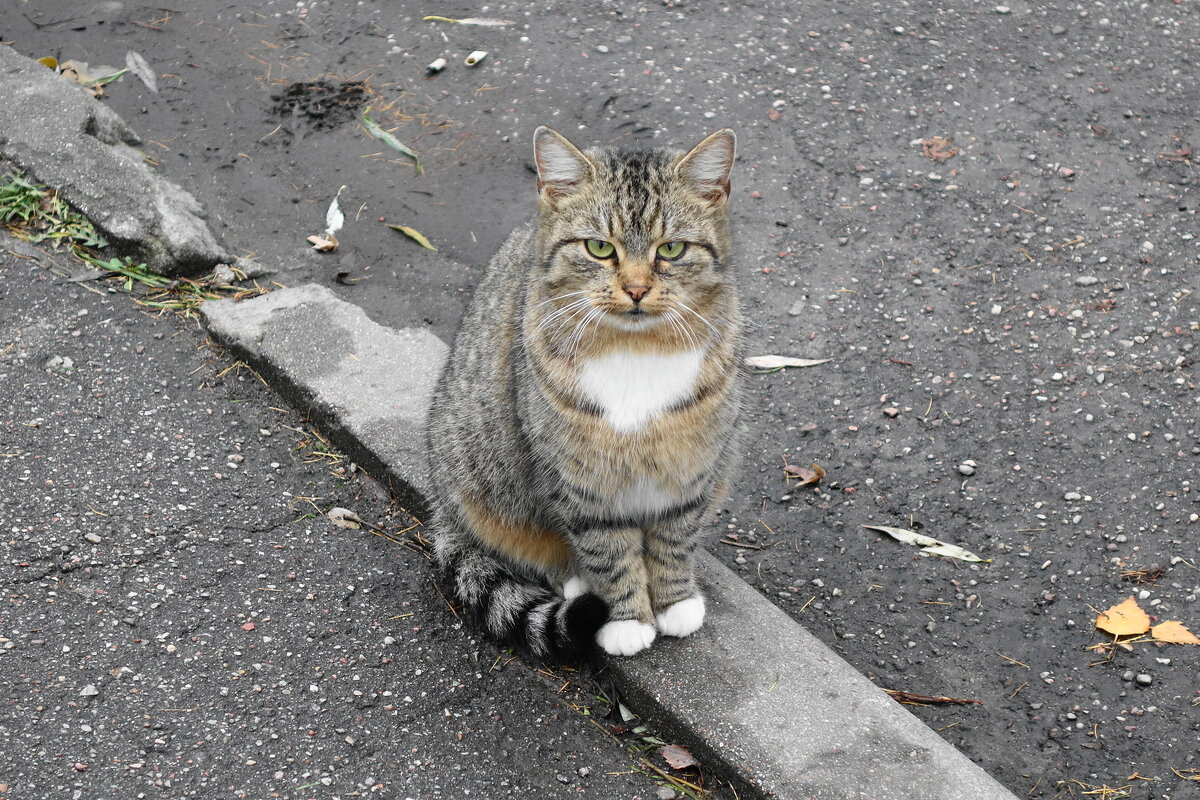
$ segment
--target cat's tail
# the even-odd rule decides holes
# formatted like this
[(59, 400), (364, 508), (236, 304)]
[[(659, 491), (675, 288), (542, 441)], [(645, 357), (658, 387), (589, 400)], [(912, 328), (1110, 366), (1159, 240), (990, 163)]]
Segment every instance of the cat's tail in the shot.
[(597, 632), (609, 619), (609, 605), (596, 594), (586, 593), (567, 599), (536, 579), (471, 543), (459, 541), (450, 546), (443, 537), (438, 541), (437, 556), (443, 570), (452, 578), (453, 594), (491, 638), (540, 658), (568, 661), (586, 659), (595, 653)]

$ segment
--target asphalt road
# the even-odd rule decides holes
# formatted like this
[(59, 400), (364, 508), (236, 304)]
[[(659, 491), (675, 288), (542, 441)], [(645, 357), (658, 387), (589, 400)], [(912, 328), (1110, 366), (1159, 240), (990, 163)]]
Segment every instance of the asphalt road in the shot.
[[(1195, 472), (1200, 449), (1194, 343), (1200, 323), (1195, 200), (1200, 13), (1191, 2), (1005, 3), (672, 2), (488, 4), (278, 2), (239, 6), (205, 0), (173, 13), (131, 4), (44, 1), (5, 31), (21, 52), (121, 65), (128, 49), (141, 53), (161, 76), (157, 95), (127, 75), (106, 101), (147, 138), (146, 152), (204, 202), (225, 242), (286, 285), (315, 279), (388, 325), (426, 325), (449, 341), (487, 257), (534, 206), (529, 139), (537, 124), (550, 124), (580, 142), (689, 145), (719, 126), (739, 131), (733, 212), (755, 351), (834, 360), (821, 368), (756, 377), (746, 469), (712, 535), (713, 551), (871, 678), (889, 688), (983, 700), (984, 705), (915, 710), (1016, 793), (1045, 798), (1129, 785), (1135, 797), (1184, 798), (1197, 796), (1195, 649), (1147, 645), (1102, 657), (1093, 613), (1133, 594), (1157, 616), (1200, 628)], [(925, 558), (859, 528), (863, 523), (913, 528), (994, 559), (976, 567)], [(337, 253), (317, 254), (304, 241), (323, 227), (328, 202), (340, 188), (348, 220)], [(425, 171), (369, 136), (355, 120), (370, 105), (373, 117), (422, 154)], [(784, 462), (827, 469), (822, 491), (794, 490), (781, 471)], [(452, 261), (434, 261), (382, 221), (417, 227)], [(509, 19), (518, 24), (496, 29), (420, 21), (424, 14)], [(332, 105), (293, 102), (319, 95), (318, 79), (335, 89)], [(490, 56), (474, 69), (461, 60), (477, 48)], [(424, 66), (441, 56), (449, 66), (429, 77)]]
[[(627, 752), (574, 708), (599, 705), (577, 673), (522, 664), (463, 630), (438, 594), (409, 518), (337, 454), (327, 455), (301, 416), (286, 407), (252, 375), (210, 348), (194, 322), (156, 316), (104, 282), (70, 283), (8, 252), (19, 244), (6, 237), (0, 241), (0, 498), (4, 521), (0, 565), (0, 668), (4, 672), (0, 798), (320, 798), (373, 796), (401, 798), (536, 797), (653, 798), (658, 787), (633, 769)], [(392, 537), (336, 528), (321, 513), (333, 506), (349, 507)]]

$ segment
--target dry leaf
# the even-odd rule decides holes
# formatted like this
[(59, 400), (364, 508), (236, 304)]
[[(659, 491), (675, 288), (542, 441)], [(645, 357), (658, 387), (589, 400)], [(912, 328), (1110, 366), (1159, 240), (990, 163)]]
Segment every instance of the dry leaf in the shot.
[(428, 249), (436, 252), (437, 248), (431, 244), (429, 240), (420, 232), (410, 227), (399, 225), (389, 224), (388, 227), (404, 234), (415, 241), (422, 246)]
[(371, 109), (369, 108), (364, 111), (362, 118), (363, 124), (371, 135), (396, 150), (406, 155), (414, 160), (417, 175), (423, 174), (423, 166), (419, 156), (416, 152), (400, 141), (393, 135), (374, 122), (370, 116)]
[(759, 369), (774, 371), (789, 367), (810, 367), (830, 362), (833, 359), (805, 359), (776, 355), (765, 355), (761, 356), (746, 357), (745, 363), (749, 366)]
[(338, 507), (334, 507), (328, 511), (326, 515), (337, 527), (356, 530), (366, 524), (356, 513), (348, 509)]
[(135, 51), (129, 50), (126, 55), (126, 65), (144, 84), (150, 91), (156, 93), (158, 92), (156, 75), (143, 56)]
[(344, 224), (345, 218), (340, 208), (338, 200), (338, 196), (346, 187), (343, 185), (327, 209), (325, 235), (332, 236), (338, 232)]
[(963, 705), (976, 704), (983, 705), (983, 701), (975, 699), (961, 698), (945, 696), (933, 696), (909, 692), (901, 690), (884, 689), (883, 691), (900, 703), (929, 705), (934, 704), (954, 704)]
[(1200, 645), (1200, 639), (1193, 634), (1179, 621), (1165, 621), (1151, 628), (1151, 635), (1154, 640), (1163, 642), (1185, 644)]
[(434, 21), (447, 22), (464, 25), (486, 27), (503, 27), (517, 24), (510, 20), (483, 18), (462, 18), (458, 19), (432, 15), (423, 17), (422, 21)]
[(307, 237), (307, 241), (312, 244), (313, 249), (323, 252), (332, 252), (338, 247), (339, 243), (336, 237), (331, 234), (326, 235), (314, 235)]
[(1113, 606), (1100, 614), (1096, 619), (1096, 627), (1115, 636), (1127, 636), (1144, 634), (1150, 629), (1151, 625), (1149, 617), (1138, 605), (1133, 596), (1129, 596), (1125, 601), (1118, 605)]
[(672, 744), (661, 746), (659, 752), (671, 768), (679, 770), (694, 766), (700, 766), (699, 761), (685, 748), (681, 746)]
[(911, 530), (885, 526), (864, 525), (861, 527), (882, 532), (903, 543), (918, 545), (922, 547), (921, 554), (947, 557), (970, 562), (977, 562), (990, 563), (992, 559), (984, 559), (957, 545), (950, 544), (924, 535)]
[(953, 147), (950, 140), (944, 137), (931, 137), (921, 140), (922, 155), (939, 163), (944, 162), (957, 155), (959, 151)]
[(784, 468), (785, 474), (791, 477), (797, 478), (799, 482), (793, 486), (798, 487), (819, 484), (826, 474), (825, 470), (814, 462), (809, 469), (792, 465), (786, 465)]

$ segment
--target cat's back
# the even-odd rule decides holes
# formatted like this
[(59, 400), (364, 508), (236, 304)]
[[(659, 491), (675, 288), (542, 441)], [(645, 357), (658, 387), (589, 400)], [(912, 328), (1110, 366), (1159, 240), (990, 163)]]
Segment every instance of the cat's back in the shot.
[(475, 290), (434, 395), (429, 418), (429, 444), (433, 454), (435, 486), (447, 486), (445, 471), (449, 465), (491, 464), (502, 470), (512, 470), (520, 432), (516, 412), (513, 361), (520, 334), (525, 280), (532, 248), (533, 226), (528, 222), (513, 231), (488, 264), (485, 274)]

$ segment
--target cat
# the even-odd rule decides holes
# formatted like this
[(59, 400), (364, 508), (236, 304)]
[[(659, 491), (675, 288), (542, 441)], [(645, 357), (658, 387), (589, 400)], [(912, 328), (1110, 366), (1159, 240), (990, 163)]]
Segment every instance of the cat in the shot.
[(666, 149), (628, 150), (600, 147), (582, 151), (557, 132), (542, 126), (533, 135), (538, 197), (536, 217), (512, 233), (490, 263), (475, 293), (432, 401), (428, 430), (433, 485), (430, 527), (436, 561), (453, 587), (453, 595), (493, 638), (542, 658), (584, 658), (599, 648), (611, 655), (633, 655), (650, 646), (657, 634), (684, 637), (702, 627), (706, 607), (692, 568), (701, 519), (724, 495), (737, 452), (737, 422), (742, 404), (740, 312), (733, 271), (728, 206), (736, 137), (731, 130), (716, 131), (687, 153)]

